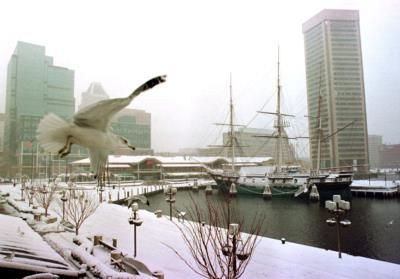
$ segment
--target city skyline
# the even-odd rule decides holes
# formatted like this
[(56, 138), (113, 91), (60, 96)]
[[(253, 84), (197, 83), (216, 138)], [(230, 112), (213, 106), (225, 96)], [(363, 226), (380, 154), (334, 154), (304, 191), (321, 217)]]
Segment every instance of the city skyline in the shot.
[[(168, 3), (149, 1), (144, 4), (129, 4), (117, 1), (113, 6), (89, 1), (82, 3), (72, 1), (59, 4), (44, 1), (43, 6), (23, 1), (14, 2), (1, 5), (0, 20), (3, 37), (0, 46), (0, 112), (4, 112), (7, 63), (18, 40), (45, 46), (47, 53), (55, 58), (55, 63), (75, 70), (75, 90), (76, 105), (80, 103), (80, 93), (87, 89), (91, 82), (100, 82), (111, 97), (125, 96), (142, 81), (156, 74), (168, 74), (168, 82), (163, 86), (145, 94), (133, 102), (130, 108), (142, 109), (152, 114), (152, 148), (156, 151), (175, 151), (181, 148), (202, 147), (216, 143), (216, 129), (212, 123), (223, 121), (228, 111), (229, 85), (229, 72), (233, 73), (233, 90), (237, 122), (256, 128), (272, 128), (272, 121), (263, 116), (254, 117), (265, 101), (270, 100), (263, 110), (275, 110), (277, 47), (279, 43), (281, 52), (281, 81), (285, 100), (283, 112), (295, 114), (300, 118), (298, 126), (288, 132), (300, 137), (308, 133), (307, 120), (302, 118), (306, 113), (306, 87), (302, 23), (325, 8), (360, 10), (361, 40), (363, 52), (368, 129), (369, 134), (381, 134), (385, 143), (400, 143), (400, 132), (392, 127), (400, 117), (400, 111), (394, 106), (400, 102), (400, 86), (396, 76), (400, 66), (395, 63), (397, 57), (400, 7), (398, 1), (304, 1), (300, 4), (288, 0), (270, 7), (261, 2), (196, 2), (191, 4), (174, 1)], [(28, 6), (20, 11), (21, 4)], [(94, 13), (88, 13), (93, 7)], [(308, 147), (303, 149), (308, 153)]]

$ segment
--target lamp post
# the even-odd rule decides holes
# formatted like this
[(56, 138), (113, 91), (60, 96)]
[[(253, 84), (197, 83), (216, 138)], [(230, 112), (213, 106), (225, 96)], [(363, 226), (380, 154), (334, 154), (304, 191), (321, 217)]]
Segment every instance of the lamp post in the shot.
[(44, 184), (43, 187), (41, 191), (41, 192), (43, 195), (43, 200), (42, 204), (45, 208), (45, 215), (47, 218), (48, 203), (49, 201), (48, 200), (46, 201), (48, 191), (47, 190), (46, 186)]
[(66, 196), (66, 192), (64, 190), (63, 192), (63, 196), (62, 194), (61, 200), (63, 205), (63, 209), (62, 222), (66, 221), (65, 220), (65, 202), (67, 202), (67, 200), (68, 200)]
[(135, 258), (137, 254), (136, 251), (136, 246), (137, 248), (136, 241), (136, 227), (141, 225), (143, 222), (143, 220), (139, 219), (137, 215), (137, 212), (139, 208), (138, 203), (137, 204), (136, 202), (132, 204), (132, 216), (128, 219), (129, 223), (129, 224), (134, 225), (134, 256)]
[(168, 186), (165, 191), (165, 193), (168, 197), (164, 200), (169, 203), (170, 209), (170, 219), (172, 222), (172, 204), (176, 202), (175, 198), (176, 192), (177, 194), (177, 189), (176, 187)]
[(29, 191), (29, 206), (33, 205), (33, 199), (35, 192), (34, 186), (31, 186), (30, 190)]
[(228, 273), (228, 278), (232, 278), (229, 275), (230, 273), (231, 275), (231, 269), (233, 273), (232, 279), (233, 278), (236, 278), (237, 274), (237, 259), (241, 261), (243, 261), (247, 260), (250, 254), (245, 252), (243, 248), (241, 249), (244, 251), (238, 252), (238, 242), (240, 242), (239, 237), (240, 233), (239, 228), (239, 224), (235, 223), (231, 223), (230, 225), (229, 223), (228, 236), (228, 242), (223, 248), (222, 246), (222, 251), (223, 255), (230, 257), (228, 269)]
[(24, 198), (23, 193), (25, 189), (25, 180), (22, 180), (21, 187), (21, 201), (24, 201)]
[(330, 226), (335, 226), (336, 224), (337, 239), (338, 251), (338, 257), (341, 258), (341, 227), (347, 227), (351, 225), (351, 221), (347, 219), (342, 219), (342, 216), (346, 216), (346, 212), (350, 210), (350, 202), (342, 200), (340, 195), (333, 195), (333, 201), (328, 200), (325, 202), (325, 206), (333, 216), (332, 218), (327, 218), (326, 223)]

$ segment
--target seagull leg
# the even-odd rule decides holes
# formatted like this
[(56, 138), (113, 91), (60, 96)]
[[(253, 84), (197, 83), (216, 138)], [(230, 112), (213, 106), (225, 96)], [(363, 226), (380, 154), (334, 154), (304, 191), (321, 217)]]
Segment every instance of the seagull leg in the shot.
[(135, 150), (136, 148), (134, 146), (130, 145), (128, 140), (125, 138), (121, 136), (120, 137), (121, 141), (128, 146), (128, 148), (132, 149), (130, 150)]
[(128, 146), (131, 150), (135, 150), (136, 148), (134, 146), (128, 145)]
[(59, 154), (61, 158), (63, 158), (68, 155), (71, 151), (72, 141), (72, 136), (68, 136), (67, 139), (66, 143), (64, 147), (58, 151), (58, 155)]

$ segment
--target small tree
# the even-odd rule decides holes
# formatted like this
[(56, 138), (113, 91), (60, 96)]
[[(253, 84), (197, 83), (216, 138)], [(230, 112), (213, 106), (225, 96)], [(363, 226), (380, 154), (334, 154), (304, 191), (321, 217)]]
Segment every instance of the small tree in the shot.
[(34, 196), (36, 200), (36, 201), (40, 206), (44, 208), (46, 218), (48, 215), (48, 209), (50, 205), (54, 200), (57, 189), (57, 185), (53, 183), (48, 184), (50, 185), (43, 185), (42, 187), (38, 187), (34, 192)]
[(74, 196), (69, 193), (66, 194), (67, 201), (65, 203), (65, 220), (74, 225), (75, 229), (75, 234), (77, 235), (79, 234), (79, 230), (82, 225), (96, 210), (99, 204), (95, 195), (89, 195), (83, 191), (75, 190)]
[[(239, 217), (235, 209), (231, 205), (231, 199), (227, 197), (226, 202), (221, 204), (214, 203), (207, 197), (206, 204), (206, 211), (202, 210), (192, 197), (192, 205), (188, 210), (189, 218), (194, 222), (186, 222), (183, 224), (176, 223), (176, 225), (181, 232), (185, 243), (194, 261), (190, 261), (183, 256), (172, 247), (167, 245), (170, 248), (180, 257), (192, 271), (205, 278), (216, 279), (226, 278), (227, 279), (235, 279), (241, 277), (251, 259), (256, 246), (257, 240), (260, 233), (264, 217), (255, 214), (247, 233), (240, 232), (244, 227), (243, 218)], [(233, 225), (239, 230), (233, 232), (229, 231), (229, 225)], [(233, 220), (236, 224), (230, 224)]]

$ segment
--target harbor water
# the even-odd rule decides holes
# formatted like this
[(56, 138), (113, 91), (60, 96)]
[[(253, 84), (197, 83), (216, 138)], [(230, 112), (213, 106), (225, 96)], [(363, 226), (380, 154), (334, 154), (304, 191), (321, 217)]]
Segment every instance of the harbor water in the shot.
[[(267, 237), (278, 239), (284, 238), (288, 241), (331, 250), (337, 250), (337, 236), (335, 227), (331, 227), (326, 224), (326, 219), (333, 216), (320, 204), (292, 198), (275, 198), (268, 200), (252, 196), (239, 196), (232, 199), (232, 204), (247, 223), (251, 223), (255, 213), (263, 213), (265, 217), (262, 234)], [(394, 199), (387, 200), (377, 199), (353, 198), (351, 202), (351, 208), (346, 217), (353, 223), (348, 227), (341, 229), (341, 241), (342, 251), (348, 254), (370, 258), (400, 264), (400, 199)], [(191, 197), (200, 205), (205, 205), (206, 197), (204, 190), (197, 193), (186, 190), (177, 192), (174, 214), (178, 211), (186, 211), (193, 204)], [(153, 211), (161, 209), (165, 215), (169, 215), (169, 205), (165, 200), (165, 195), (161, 193), (150, 197), (150, 206), (140, 205), (143, 209)], [(224, 201), (225, 196), (214, 189), (213, 195), (206, 196), (213, 202), (220, 203)]]

